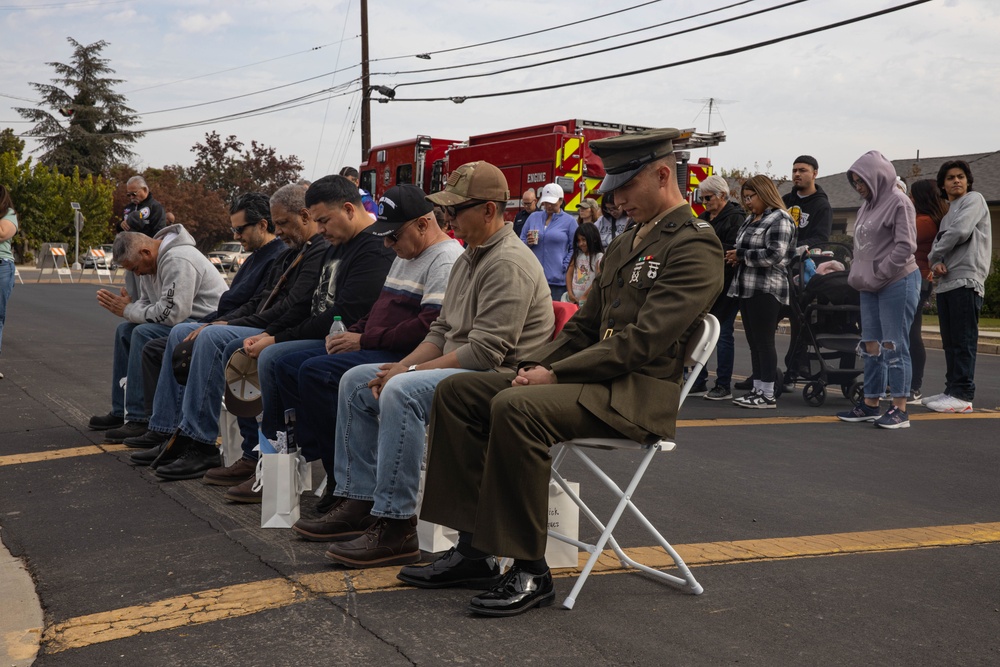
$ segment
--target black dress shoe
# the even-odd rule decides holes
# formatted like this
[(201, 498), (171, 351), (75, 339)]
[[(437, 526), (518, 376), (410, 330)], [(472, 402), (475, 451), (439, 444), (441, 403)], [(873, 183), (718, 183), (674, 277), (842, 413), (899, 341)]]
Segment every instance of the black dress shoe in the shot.
[(123, 439), (122, 443), (131, 448), (148, 449), (164, 443), (169, 438), (169, 434), (160, 433), (152, 430), (147, 430), (142, 435), (135, 437), (130, 437)]
[(452, 548), (435, 561), (427, 565), (403, 567), (397, 575), (397, 579), (416, 587), (431, 589), (453, 587), (480, 590), (489, 590), (500, 581), (500, 571), (497, 559), (493, 556), (482, 558), (468, 558), (460, 554), (456, 548)]
[(120, 427), (125, 423), (123, 417), (113, 415), (109, 413), (108, 415), (92, 416), (88, 425), (91, 430), (106, 430)]
[(509, 569), (496, 586), (490, 590), (475, 597), (470, 602), (469, 609), (474, 613), (491, 616), (513, 616), (537, 607), (551, 605), (555, 598), (555, 593), (550, 570), (540, 575), (534, 575), (523, 570), (515, 565)]
[(185, 447), (174, 462), (164, 464), (162, 461), (154, 467), (157, 477), (170, 481), (201, 478), (210, 469), (222, 466), (222, 459), (217, 446), (204, 443), (196, 442), (185, 436), (177, 436), (176, 440), (180, 441), (182, 437), (190, 442), (184, 443), (175, 442), (175, 446), (182, 443)]
[(733, 389), (743, 391), (749, 390), (753, 388), (753, 376), (737, 382), (733, 384)]

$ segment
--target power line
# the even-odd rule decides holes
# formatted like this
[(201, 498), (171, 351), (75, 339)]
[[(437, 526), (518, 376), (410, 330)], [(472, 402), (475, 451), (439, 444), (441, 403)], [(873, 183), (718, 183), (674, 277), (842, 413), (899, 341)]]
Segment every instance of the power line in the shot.
[(508, 91), (461, 96), (426, 98), (387, 98), (379, 102), (425, 102), (448, 101), (462, 103), (470, 99), (481, 99), (516, 95), (565, 88), (632, 76), (729, 56), (844, 26), (878, 17), (929, 2), (931, 0), (915, 0), (911, 2), (812, 29), (775, 38), (736, 48), (665, 64), (614, 74), (574, 81)]
[(370, 76), (394, 76), (464, 68), (487, 64), (493, 64), (510, 60), (534, 56), (593, 44), (615, 38), (650, 30), (716, 13), (756, 1), (757, 0), (742, 0), (718, 8), (642, 27), (636, 29), (599, 37), (575, 43), (532, 52), (471, 63), (465, 63), (456, 65), (392, 72), (384, 72), (374, 73)]
[(805, 2), (809, 0), (790, 0), (785, 3), (708, 23), (685, 30), (681, 30), (620, 45), (589, 52), (583, 56), (574, 55), (488, 72), (412, 82), (404, 82), (392, 87), (396, 89), (406, 86), (411, 86), (445, 82), (473, 78), (479, 78), (548, 65), (584, 57), (589, 57), (666, 39), (718, 26), (774, 11)]
[(24, 11), (38, 9), (65, 8), (81, 7), (82, 8), (108, 5), (125, 4), (134, 0), (109, 0), (98, 2), (86, 0), (78, 2), (46, 3), (44, 4), (19, 5), (0, 5), (0, 11)]
[[(351, 39), (356, 39), (359, 35), (355, 35), (350, 38), (324, 44), (304, 50), (230, 68), (207, 73), (186, 78), (148, 86), (127, 91), (122, 94), (129, 94), (190, 81), (247, 68), (319, 50), (334, 45), (340, 44)], [(326, 73), (313, 78), (324, 77), (332, 73)], [(160, 111), (148, 113), (160, 113)], [(170, 111), (171, 109), (163, 111)]]
[(369, 60), (369, 63), (417, 57), (426, 57), (484, 46), (541, 34), (552, 31), (566, 28), (630, 11), (660, 2), (661, 0), (651, 0), (618, 10), (595, 16), (571, 22), (565, 23), (520, 34), (464, 46), (406, 55), (394, 56)]
[[(321, 148), (330, 106), (330, 100), (333, 98), (328, 98), (320, 128), (320, 135), (317, 142), (316, 154), (314, 158), (314, 165), (318, 163), (319, 155)], [(343, 42), (343, 34), (346, 33), (346, 28), (350, 13), (351, 4), (349, 1), (346, 15), (344, 16), (341, 42)], [(341, 49), (338, 49), (334, 65), (336, 71), (339, 64)], [(331, 85), (334, 83), (336, 76), (335, 73), (331, 79)]]

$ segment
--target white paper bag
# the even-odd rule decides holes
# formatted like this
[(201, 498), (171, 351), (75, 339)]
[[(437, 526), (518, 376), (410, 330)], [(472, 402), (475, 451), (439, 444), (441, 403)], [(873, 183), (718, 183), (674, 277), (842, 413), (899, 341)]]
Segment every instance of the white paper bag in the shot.
[[(557, 483), (550, 481), (549, 488), (548, 530), (578, 540), (579, 530), (579, 508)], [(546, 547), (545, 558), (550, 568), (578, 568), (579, 548), (549, 536)], [(580, 484), (573, 482), (566, 483), (579, 497)]]
[(242, 445), (243, 437), (240, 431), (236, 416), (231, 414), (223, 405), (220, 413), (219, 430), (221, 437), (221, 445), (223, 457), (223, 462), (225, 466), (230, 466), (243, 456)]
[(262, 490), (261, 528), (290, 528), (300, 517), (300, 496), (304, 489), (303, 479), (308, 470), (308, 466), (298, 451), (290, 454), (261, 454), (258, 460), (254, 490)]

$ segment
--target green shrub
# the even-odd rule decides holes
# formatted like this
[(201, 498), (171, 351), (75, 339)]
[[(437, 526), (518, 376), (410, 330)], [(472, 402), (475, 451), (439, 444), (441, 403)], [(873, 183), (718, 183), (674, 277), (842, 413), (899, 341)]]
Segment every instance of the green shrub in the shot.
[(987, 277), (984, 284), (985, 288), (985, 293), (982, 311), (982, 315), (986, 317), (1000, 317), (1000, 255), (994, 255), (992, 261), (991, 272)]

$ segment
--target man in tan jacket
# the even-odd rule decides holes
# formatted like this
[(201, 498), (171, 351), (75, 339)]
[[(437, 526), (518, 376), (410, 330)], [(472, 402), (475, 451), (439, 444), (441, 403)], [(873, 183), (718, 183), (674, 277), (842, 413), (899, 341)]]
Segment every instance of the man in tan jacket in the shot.
[[(674, 435), (686, 343), (722, 289), (722, 247), (710, 225), (695, 218), (678, 188), (672, 140), (680, 135), (676, 129), (654, 130), (592, 142), (591, 147), (603, 160), (607, 174), (600, 191), (615, 193), (615, 200), (637, 224), (612, 242), (591, 296), (554, 341), (520, 364), (517, 373), (455, 375), (439, 383), (432, 408), (429, 460), (421, 519), (459, 529), (459, 545), (429, 566), (404, 566), (398, 577), (411, 585), (427, 588), (458, 586), (490, 590), (471, 599), (470, 610), (485, 615), (508, 616), (551, 603), (556, 595), (545, 559), (550, 446), (575, 437), (626, 437), (645, 443)], [(500, 579), (495, 555), (515, 558), (513, 567)]]

